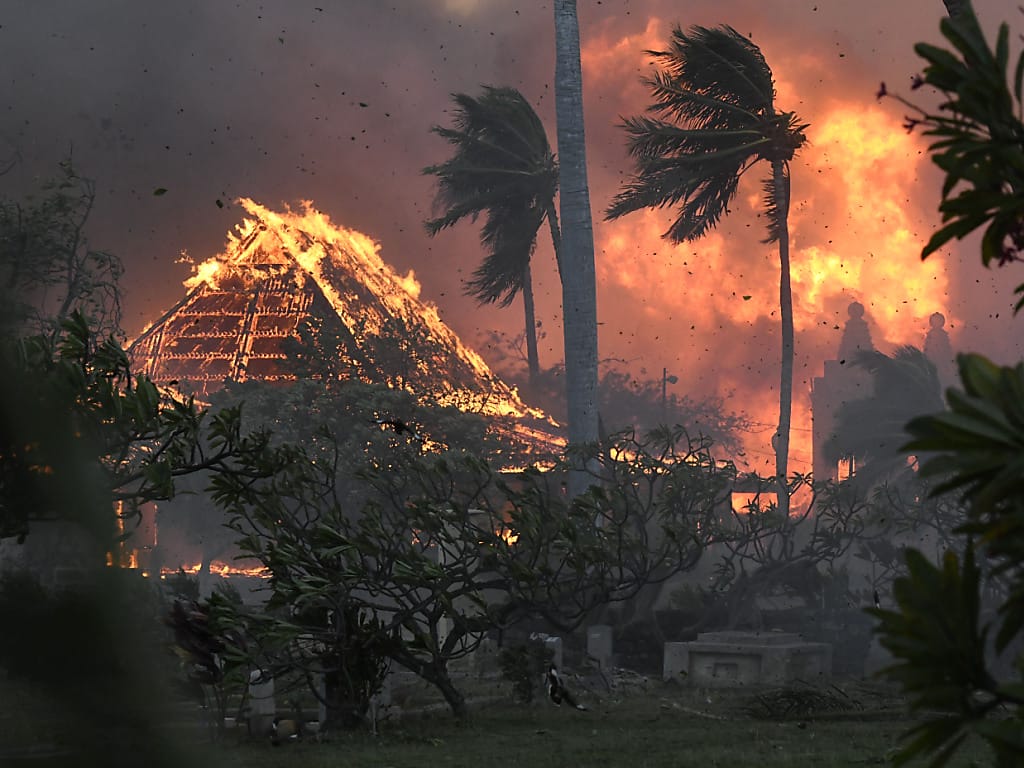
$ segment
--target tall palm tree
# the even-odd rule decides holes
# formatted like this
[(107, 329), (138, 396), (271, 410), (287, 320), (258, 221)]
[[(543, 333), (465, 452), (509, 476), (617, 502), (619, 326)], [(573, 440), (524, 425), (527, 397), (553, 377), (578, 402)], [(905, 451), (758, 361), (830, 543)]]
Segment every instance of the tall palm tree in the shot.
[(779, 425), (772, 439), (776, 457), (776, 474), (780, 507), (788, 512), (788, 459), (792, 396), (794, 341), (792, 298), (790, 284), (788, 217), (790, 197), (790, 160), (806, 140), (805, 128), (794, 113), (775, 111), (773, 75), (759, 48), (731, 27), (707, 28), (696, 26), (685, 32), (676, 26), (667, 51), (649, 51), (661, 67), (646, 81), (654, 98), (648, 116), (630, 117), (623, 122), (629, 137), (629, 151), (636, 164), (636, 173), (614, 199), (606, 214), (610, 220), (640, 209), (678, 206), (676, 218), (663, 236), (676, 243), (698, 239), (716, 225), (737, 193), (740, 177), (762, 159), (770, 165), (771, 175), (763, 184), (768, 227), (767, 243), (778, 243), (780, 263), (780, 303), (782, 346)]
[[(556, 49), (555, 88), (558, 145), (560, 164), (560, 205), (563, 223), (562, 264), (562, 286), (569, 443), (575, 445), (598, 441), (596, 281), (592, 224), (586, 166), (579, 31), (576, 0), (556, 0), (553, 4)], [(587, 477), (582, 471), (575, 471), (569, 477), (569, 492), (572, 497), (586, 489)]]
[(823, 447), (826, 458), (833, 464), (844, 458), (854, 457), (857, 467), (855, 475), (859, 484), (866, 489), (895, 476), (907, 466), (907, 452), (901, 449), (910, 439), (905, 427), (915, 417), (945, 410), (942, 388), (935, 364), (919, 349), (911, 345), (897, 348), (892, 356), (873, 350), (861, 350), (853, 360), (854, 364), (867, 370), (873, 376), (873, 390), (871, 396), (843, 403), (837, 411), (834, 431)]
[(560, 237), (554, 201), (558, 186), (558, 167), (540, 119), (521, 93), (514, 88), (485, 86), (479, 99), (462, 93), (454, 94), (454, 127), (435, 126), (432, 130), (454, 146), (454, 155), (444, 163), (427, 167), (423, 172), (439, 177), (434, 209), (441, 215), (424, 223), (431, 236), (469, 216), (474, 222), (480, 214), (487, 214), (479, 236), (485, 251), (484, 259), (465, 286), (467, 295), (475, 297), (480, 305), (495, 303), (507, 308), (520, 292), (523, 296), (528, 365), (531, 382), (539, 373), (535, 316), (530, 264), (540, 227), (547, 219), (557, 259), (560, 248)]

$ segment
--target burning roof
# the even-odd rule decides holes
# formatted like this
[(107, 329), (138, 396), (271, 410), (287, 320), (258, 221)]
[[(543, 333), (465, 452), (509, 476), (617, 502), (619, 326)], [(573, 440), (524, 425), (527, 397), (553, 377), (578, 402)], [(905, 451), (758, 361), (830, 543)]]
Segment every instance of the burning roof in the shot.
[(557, 446), (557, 424), (538, 409), (530, 408), (440, 318), (436, 307), (419, 299), (419, 285), (413, 273), (401, 277), (379, 257), (379, 245), (364, 234), (336, 225), (305, 201), (299, 211), (274, 212), (247, 198), (239, 201), (248, 215), (229, 237), (224, 251), (196, 266), (184, 284), (188, 294), (133, 341), (129, 349), (135, 368), (159, 385), (176, 384), (201, 396), (222, 387), (225, 381), (261, 380), (284, 383), (295, 379), (294, 358), (289, 356), (286, 340), (298, 338), (305, 328), (335, 340), (339, 357), (333, 368), (343, 377), (384, 384), (486, 416), (511, 418), (518, 438), (536, 446)]

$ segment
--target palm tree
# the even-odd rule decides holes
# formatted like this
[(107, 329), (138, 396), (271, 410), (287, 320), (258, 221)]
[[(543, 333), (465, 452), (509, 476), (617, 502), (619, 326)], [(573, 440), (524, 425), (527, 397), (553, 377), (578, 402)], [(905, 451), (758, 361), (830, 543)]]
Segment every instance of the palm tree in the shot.
[(777, 112), (774, 103), (774, 85), (771, 71), (758, 47), (729, 26), (711, 29), (697, 26), (685, 32), (677, 26), (673, 31), (668, 52), (649, 52), (661, 66), (646, 82), (655, 98), (647, 116), (627, 118), (623, 124), (629, 135), (629, 151), (637, 166), (635, 175), (618, 194), (607, 211), (607, 220), (641, 209), (678, 206), (677, 216), (663, 237), (677, 243), (696, 240), (715, 227), (737, 193), (740, 177), (762, 159), (770, 165), (771, 175), (763, 184), (768, 227), (767, 243), (778, 242), (780, 265), (780, 303), (782, 330), (782, 353), (779, 426), (773, 437), (780, 508), (788, 512), (788, 460), (793, 378), (794, 331), (790, 278), (788, 218), (790, 194), (789, 162), (806, 140), (805, 129), (793, 112)]
[(833, 464), (844, 458), (854, 458), (857, 468), (855, 476), (859, 485), (866, 489), (891, 478), (907, 467), (907, 452), (901, 449), (910, 439), (905, 425), (915, 417), (945, 410), (941, 386), (936, 367), (920, 349), (912, 346), (905, 346), (897, 349), (891, 357), (875, 350), (861, 350), (852, 362), (870, 372), (873, 378), (873, 392), (869, 397), (844, 403), (837, 412), (834, 432), (824, 445), (824, 456)]
[(454, 155), (443, 164), (426, 167), (423, 172), (439, 177), (434, 209), (442, 214), (424, 223), (431, 236), (469, 216), (473, 221), (484, 212), (487, 217), (479, 235), (486, 255), (466, 285), (466, 294), (475, 297), (480, 305), (495, 303), (506, 308), (520, 292), (523, 296), (528, 364), (531, 383), (539, 373), (535, 316), (530, 265), (540, 227), (547, 219), (557, 259), (561, 243), (554, 203), (558, 185), (558, 167), (540, 119), (521, 93), (514, 88), (485, 86), (479, 99), (460, 93), (455, 95), (454, 128), (435, 126), (432, 130), (455, 147)]
[[(592, 223), (586, 167), (578, 16), (575, 0), (554, 0), (554, 13), (556, 53), (555, 86), (557, 129), (560, 164), (560, 205), (563, 223), (562, 264), (562, 286), (569, 444), (576, 446), (598, 440), (596, 282)], [(572, 497), (586, 489), (587, 476), (578, 470), (569, 476), (569, 492)]]

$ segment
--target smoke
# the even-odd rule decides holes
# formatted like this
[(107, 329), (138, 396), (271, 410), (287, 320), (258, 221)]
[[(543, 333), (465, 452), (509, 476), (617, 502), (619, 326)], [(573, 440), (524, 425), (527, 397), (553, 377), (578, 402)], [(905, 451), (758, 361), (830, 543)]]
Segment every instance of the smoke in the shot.
[[(126, 325), (132, 335), (178, 299), (189, 268), (177, 262), (182, 250), (199, 262), (219, 250), (243, 212), (232, 201), (245, 195), (273, 206), (308, 199), (339, 222), (382, 242), (382, 257), (403, 274), (414, 270), (425, 298), (439, 305), (443, 319), (488, 359), (487, 331), (520, 332), (522, 311), (477, 308), (461, 289), (481, 255), (473, 227), (463, 226), (430, 239), (421, 228), (433, 198), (432, 182), (420, 169), (445, 158), (450, 148), (428, 129), (449, 121), (450, 94), (488, 84), (517, 86), (536, 107), (554, 140), (552, 20), (549, 3), (467, 0), (216, 5), (193, 0), (169, 4), (22, 0), (0, 17), (0, 65), (7, 94), (0, 124), (0, 160), (16, 152), (22, 161), (0, 181), (0, 194), (19, 198), (39, 185), (69, 151), (81, 172), (99, 182), (90, 244), (118, 253), (126, 263)], [(607, 0), (580, 3), (589, 163), (598, 265), (601, 356), (626, 360), (634, 375), (656, 378), (663, 367), (678, 377), (677, 394), (726, 396), (729, 406), (750, 412), (765, 432), (752, 438), (759, 461), (767, 461), (777, 410), (778, 347), (777, 256), (764, 239), (757, 174), (744, 182), (736, 208), (717, 230), (697, 243), (673, 246), (658, 237), (669, 225), (668, 211), (638, 213), (607, 225), (600, 215), (630, 169), (619, 120), (648, 104), (641, 78), (651, 67), (643, 49), (663, 47), (673, 26), (730, 24), (761, 46), (775, 74), (779, 106), (808, 121), (810, 145), (794, 160), (792, 227), (797, 336), (795, 466), (809, 459), (807, 393), (825, 358), (834, 356), (850, 300), (865, 303), (878, 345), (922, 344), (930, 312), (943, 311), (955, 346), (983, 351), (1005, 362), (1022, 356), (1017, 334), (1010, 332), (1013, 276), (981, 269), (973, 240), (920, 264), (916, 253), (935, 225), (939, 178), (926, 157), (923, 137), (904, 134), (900, 109), (874, 99), (880, 81), (904, 90), (918, 67), (912, 43), (939, 40), (940, 0), (841, 2), (834, 0), (695, 0)], [(534, 264), (538, 316), (547, 332), (540, 352), (544, 366), (561, 360), (560, 289), (546, 233), (542, 232)], [(988, 31), (1003, 19), (1022, 26), (1014, 3), (976, 2)]]

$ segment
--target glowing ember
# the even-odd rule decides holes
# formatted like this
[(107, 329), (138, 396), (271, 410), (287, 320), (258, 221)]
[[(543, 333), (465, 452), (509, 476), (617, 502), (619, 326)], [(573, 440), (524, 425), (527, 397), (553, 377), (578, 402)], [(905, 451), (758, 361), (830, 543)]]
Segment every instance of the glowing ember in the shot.
[(503, 525), (494, 531), (495, 535), (504, 541), (506, 545), (514, 545), (518, 540), (520, 534), (507, 526)]
[[(759, 493), (749, 492), (733, 492), (731, 499), (732, 510), (738, 514), (748, 514), (753, 511), (765, 511), (773, 504), (777, 503), (777, 499), (776, 494), (763, 492)], [(797, 510), (793, 510), (790, 514), (797, 514)]]
[[(269, 570), (261, 566), (246, 566), (233, 565), (219, 560), (215, 560), (210, 563), (209, 574), (224, 577), (242, 576), (246, 577), (269, 578)], [(160, 570), (161, 578), (178, 574), (181, 570), (190, 575), (198, 575), (202, 569), (202, 565), (198, 563), (192, 563), (175, 568), (165, 567)]]

